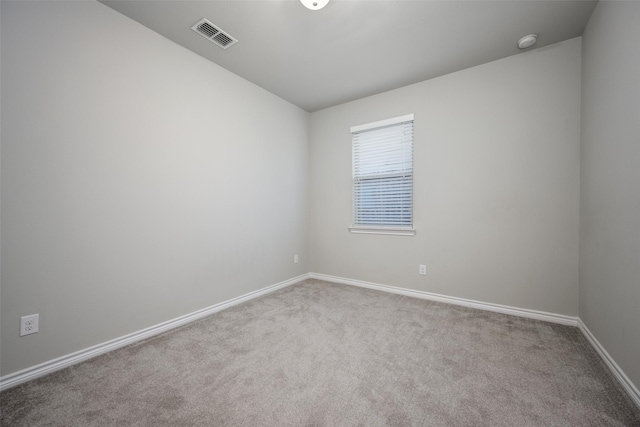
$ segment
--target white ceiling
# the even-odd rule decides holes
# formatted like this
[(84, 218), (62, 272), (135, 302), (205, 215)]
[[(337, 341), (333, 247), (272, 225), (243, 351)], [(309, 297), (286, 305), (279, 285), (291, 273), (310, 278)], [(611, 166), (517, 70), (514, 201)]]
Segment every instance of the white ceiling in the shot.
[[(519, 37), (536, 32), (539, 36), (537, 48), (581, 35), (597, 1), (557, 0), (448, 1), (358, 0), (332, 0), (323, 10), (309, 11), (297, 0), (158, 1), (142, 0), (99, 0), (105, 4), (192, 51), (296, 105), (310, 112), (446, 74), (519, 53), (516, 43)], [(225, 50), (208, 41), (190, 28), (202, 18), (206, 18), (237, 39), (238, 43)]]

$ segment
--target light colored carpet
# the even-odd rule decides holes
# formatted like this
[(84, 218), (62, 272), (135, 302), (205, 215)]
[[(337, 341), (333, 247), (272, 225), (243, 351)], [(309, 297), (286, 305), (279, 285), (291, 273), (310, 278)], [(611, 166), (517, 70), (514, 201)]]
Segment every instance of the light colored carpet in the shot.
[(213, 315), (174, 331), (110, 353), (0, 393), (2, 426), (21, 426), (481, 426), (640, 426), (640, 414), (576, 327), (569, 327), (352, 287), (309, 280)]

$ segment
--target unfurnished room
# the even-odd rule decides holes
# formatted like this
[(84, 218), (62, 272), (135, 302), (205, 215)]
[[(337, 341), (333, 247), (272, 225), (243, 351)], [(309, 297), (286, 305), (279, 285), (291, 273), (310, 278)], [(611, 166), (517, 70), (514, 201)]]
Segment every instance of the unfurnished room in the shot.
[(0, 0), (0, 281), (0, 425), (13, 426), (640, 426), (640, 1), (598, 0), (415, 0), (41, 0)]

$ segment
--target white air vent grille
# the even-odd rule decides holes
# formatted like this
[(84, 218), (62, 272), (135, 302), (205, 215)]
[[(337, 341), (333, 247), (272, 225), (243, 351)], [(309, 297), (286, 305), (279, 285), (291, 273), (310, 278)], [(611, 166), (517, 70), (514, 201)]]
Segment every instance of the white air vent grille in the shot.
[(206, 19), (203, 18), (202, 20), (195, 24), (192, 28), (194, 31), (221, 47), (221, 48), (226, 49), (236, 43), (237, 43), (237, 40)]

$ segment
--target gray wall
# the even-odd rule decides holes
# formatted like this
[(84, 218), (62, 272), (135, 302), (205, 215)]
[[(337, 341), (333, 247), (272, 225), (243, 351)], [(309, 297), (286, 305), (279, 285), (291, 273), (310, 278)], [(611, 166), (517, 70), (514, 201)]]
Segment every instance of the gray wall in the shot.
[[(213, 64), (97, 2), (2, 2), (2, 212), (1, 371), (3, 375), (121, 336), (307, 272), (307, 113)], [(19, 338), (19, 316), (40, 313), (40, 333)], [(299, 253), (301, 263), (293, 265), (293, 254)]]
[(580, 297), (580, 318), (636, 386), (640, 385), (640, 155), (640, 12), (640, 2), (620, 2), (600, 1), (589, 22), (583, 38), (581, 184)]
[[(579, 152), (581, 39), (577, 38), (396, 90), (313, 113), (310, 120), (310, 210), (311, 268), (313, 272), (519, 307), (575, 316), (578, 310)], [(349, 127), (409, 113), (415, 113), (414, 194), (416, 236), (352, 235), (348, 230), (351, 212), (351, 143)], [(427, 276), (418, 275), (418, 264), (427, 264)]]

